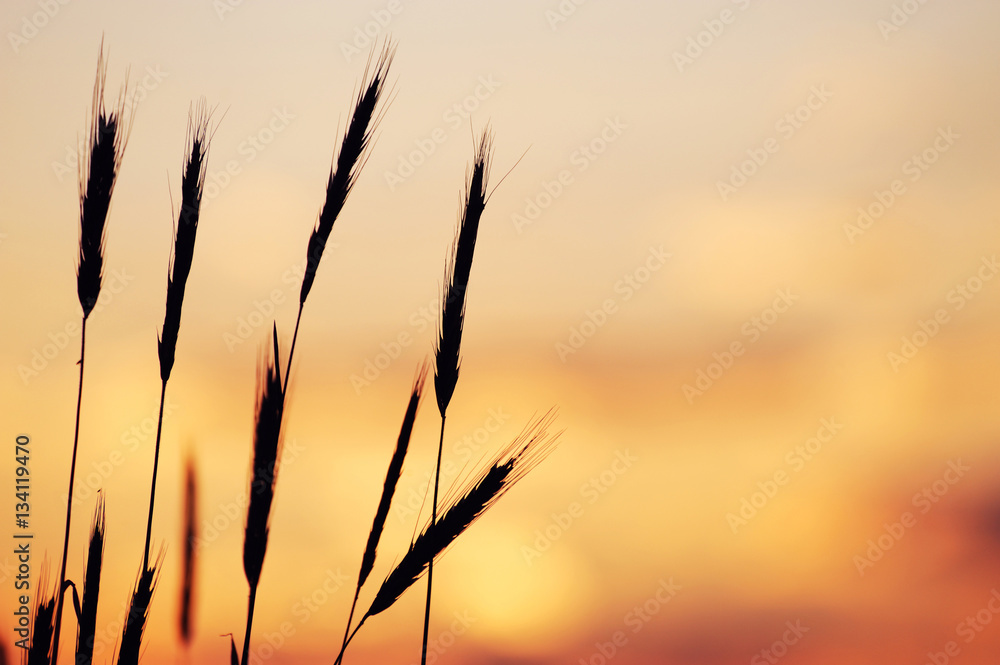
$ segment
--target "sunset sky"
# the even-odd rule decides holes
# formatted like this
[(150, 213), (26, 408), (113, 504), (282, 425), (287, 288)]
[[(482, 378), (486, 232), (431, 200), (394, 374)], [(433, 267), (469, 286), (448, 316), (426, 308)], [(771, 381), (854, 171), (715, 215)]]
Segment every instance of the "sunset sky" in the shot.
[[(247, 599), (242, 550), (257, 365), (274, 320), (284, 349), (291, 341), (307, 241), (369, 52), (387, 36), (398, 42), (390, 102), (364, 169), (336, 225), (302, 318), (285, 423), (285, 447), (254, 624), (254, 648), (263, 663), (332, 663), (340, 644), (364, 545), (417, 366), (433, 352), (443, 272), (477, 135), (488, 122), (495, 132), (494, 191), (483, 217), (469, 291), (461, 377), (449, 413), (444, 445), (446, 487), (510, 442), (534, 416), (558, 407), (559, 448), (450, 548), (436, 568), (431, 634), (436, 663), (644, 665), (994, 663), (1000, 646), (1000, 293), (1000, 88), (1000, 4), (987, 0), (768, 0), (316, 1), (208, 0), (142, 4), (119, 0), (7, 0), (0, 9), (0, 304), (0, 430), (9, 450), (0, 465), (7, 488), (13, 486), (15, 436), (30, 435), (32, 574), (58, 574), (78, 378), (80, 308), (75, 283), (79, 214), (76, 159), (88, 116), (102, 38), (108, 60), (108, 101), (126, 84), (134, 120), (108, 222), (103, 302), (88, 321), (86, 374), (68, 578), (79, 581), (98, 488), (107, 499), (108, 545), (98, 625), (98, 662), (111, 662), (125, 606), (141, 564), (160, 381), (156, 355), (190, 104), (202, 97), (215, 109), (206, 191), (165, 418), (153, 542), (163, 557), (143, 663), (178, 663), (182, 464), (189, 451), (197, 460), (201, 504), (196, 636), (189, 663), (227, 663), (229, 632), (243, 639)], [(441, 423), (429, 388), (363, 606), (428, 516), (423, 500)], [(419, 663), (424, 582), (360, 631), (344, 663)], [(15, 497), (7, 495), (8, 554), (0, 554), (0, 635), (13, 657)], [(60, 656), (70, 660), (76, 626), (67, 607)]]

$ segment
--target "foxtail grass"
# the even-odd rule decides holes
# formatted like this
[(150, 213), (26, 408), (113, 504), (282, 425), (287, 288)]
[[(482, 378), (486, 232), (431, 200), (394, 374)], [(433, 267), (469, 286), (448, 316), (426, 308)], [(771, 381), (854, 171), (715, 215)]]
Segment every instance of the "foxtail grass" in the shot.
[(382, 119), (385, 107), (381, 104), (388, 75), (395, 53), (395, 46), (387, 38), (376, 56), (374, 48), (369, 56), (349, 121), (327, 183), (325, 201), (307, 244), (306, 266), (301, 287), (298, 312), (286, 370), (285, 389), (289, 378), (304, 304), (312, 288), (319, 265), (334, 225), (342, 210), (367, 159), (373, 134)]
[(196, 589), (196, 564), (197, 480), (194, 458), (189, 456), (186, 465), (184, 490), (182, 552), (182, 572), (181, 595), (179, 606), (178, 627), (183, 645), (188, 648), (193, 638), (195, 593)]
[(151, 566), (143, 568), (134, 588), (124, 626), (117, 661), (118, 665), (138, 665), (142, 645), (142, 641), (157, 580), (159, 564), (155, 562)]
[(56, 596), (55, 622), (51, 663), (57, 663), (66, 577), (66, 568), (71, 525), (76, 463), (78, 451), (85, 359), (87, 321), (99, 298), (102, 284), (107, 219), (117, 178), (130, 130), (131, 117), (126, 117), (126, 92), (123, 87), (114, 106), (109, 110), (104, 105), (106, 70), (102, 41), (98, 62), (87, 142), (80, 164), (79, 184), (80, 206), (80, 243), (77, 274), (77, 291), (82, 310), (81, 345), (78, 392), (63, 547)]
[(189, 114), (187, 135), (188, 152), (185, 160), (181, 185), (182, 195), (181, 206), (177, 221), (170, 271), (167, 282), (166, 308), (163, 328), (158, 340), (158, 352), (161, 381), (160, 403), (154, 449), (154, 455), (143, 559), (143, 567), (148, 568), (154, 507), (166, 388), (174, 364), (186, 284), (192, 265), (207, 167), (210, 138), (209, 125), (211, 113), (203, 100), (193, 106)]
[(444, 504), (440, 518), (430, 521), (412, 542), (404, 555), (389, 573), (379, 588), (370, 606), (346, 641), (337, 659), (342, 659), (345, 648), (368, 619), (388, 610), (408, 589), (412, 587), (449, 546), (520, 480), (535, 467), (553, 450), (559, 434), (548, 432), (555, 418), (552, 411), (531, 423), (481, 470), (464, 483)]
[(344, 635), (342, 647), (346, 645), (360, 592), (374, 567), (377, 549), (388, 515), (395, 490), (402, 473), (403, 466), (429, 367), (425, 362), (417, 372), (395, 449), (390, 461), (380, 500), (362, 559), (357, 584)]
[[(493, 137), (488, 125), (482, 133), (471, 170), (467, 175), (462, 215), (445, 271), (445, 282), (439, 332), (435, 349), (435, 391), (441, 419), (440, 435), (435, 470), (432, 503), (432, 525), (437, 519), (440, 472), (447, 410), (457, 383), (461, 361), (461, 347), (468, 287), (480, 221), (489, 197), (488, 189)], [(433, 559), (428, 562), (427, 573), (428, 578), (422, 641), (421, 665), (426, 665), (433, 583)]]
[(105, 522), (105, 510), (103, 498), (99, 495), (92, 524), (87, 557), (82, 599), (79, 617), (75, 661), (77, 665), (92, 665), (96, 635), (96, 627), (103, 561), (106, 529)]
[(275, 492), (281, 443), (281, 428), (284, 405), (284, 396), (280, 373), (280, 362), (276, 328), (272, 331), (273, 351), (269, 358), (265, 357), (264, 367), (258, 373), (257, 401), (255, 415), (252, 470), (247, 511), (243, 552), (244, 571), (249, 587), (247, 622), (243, 651), (242, 663), (248, 662), (255, 602), (268, 542), (271, 509)]

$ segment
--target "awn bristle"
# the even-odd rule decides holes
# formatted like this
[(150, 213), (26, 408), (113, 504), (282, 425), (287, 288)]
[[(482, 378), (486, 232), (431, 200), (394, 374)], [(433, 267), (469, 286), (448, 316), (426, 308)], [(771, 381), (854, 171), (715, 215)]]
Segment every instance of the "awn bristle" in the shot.
[(98, 71), (93, 94), (90, 128), (80, 165), (79, 183), (80, 201), (80, 245), (77, 278), (78, 295), (85, 319), (90, 315), (98, 300), (102, 282), (106, 222), (117, 177), (129, 133), (129, 125), (125, 117), (125, 95), (123, 89), (115, 106), (109, 111), (104, 104), (106, 69), (102, 47), (98, 62)]
[(387, 39), (376, 60), (373, 51), (369, 58), (355, 103), (354, 108), (328, 181), (325, 201), (318, 220), (309, 238), (307, 249), (307, 264), (300, 293), (300, 304), (304, 303), (312, 287), (321, 258), (335, 222), (345, 203), (367, 158), (367, 154), (373, 133), (381, 119), (379, 102), (382, 97), (387, 75), (394, 56), (395, 48)]
[(76, 665), (88, 665), (92, 664), (96, 633), (96, 626), (106, 530), (105, 519), (105, 509), (103, 497), (99, 494), (91, 529), (79, 621), (76, 650)]
[(205, 180), (210, 139), (209, 126), (211, 112), (202, 100), (189, 111), (187, 138), (189, 150), (185, 160), (182, 179), (182, 197), (175, 235), (173, 252), (167, 290), (165, 317), (161, 336), (158, 341), (158, 350), (161, 379), (167, 381), (173, 367), (186, 283), (192, 264)]
[(459, 375), (461, 342), (464, 323), (467, 290), (472, 266), (479, 225), (488, 197), (487, 191), (492, 151), (492, 134), (488, 126), (482, 133), (471, 171), (467, 176), (462, 216), (446, 267), (442, 311), (438, 337), (435, 350), (435, 390), (440, 413), (444, 416), (455, 389)]
[(428, 524), (411, 544), (407, 552), (383, 582), (365, 617), (373, 616), (389, 608), (411, 586), (420, 578), (431, 561), (435, 560), (444, 550), (517, 482), (551, 452), (558, 436), (549, 434), (548, 429), (554, 417), (551, 412), (527, 426), (517, 438), (498, 455), (488, 467), (470, 480), (450, 500), (446, 500), (438, 521)]
[[(29, 646), (26, 655), (25, 662), (29, 665), (49, 665), (50, 656), (53, 640), (56, 599), (52, 596), (46, 600), (39, 599), (38, 605), (36, 605)], [(38, 585), (39, 589), (44, 588), (46, 584), (44, 578)]]
[(118, 665), (138, 665), (142, 644), (142, 640), (157, 579), (158, 563), (154, 563), (148, 567), (144, 567), (140, 575), (133, 592), (128, 613), (122, 635), (118, 658)]

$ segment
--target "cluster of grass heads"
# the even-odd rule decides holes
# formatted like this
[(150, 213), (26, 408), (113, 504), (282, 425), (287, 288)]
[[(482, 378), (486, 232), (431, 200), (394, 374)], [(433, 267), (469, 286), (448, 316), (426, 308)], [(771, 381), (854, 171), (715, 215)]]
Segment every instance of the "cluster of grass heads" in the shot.
[[(440, 324), (432, 363), (426, 360), (418, 367), (362, 556), (354, 595), (336, 662), (340, 663), (350, 642), (369, 619), (386, 611), (427, 572), (427, 583), (421, 663), (426, 662), (434, 563), (453, 542), (551, 451), (558, 435), (551, 433), (552, 412), (528, 424), (517, 438), (439, 500), (439, 481), (446, 414), (458, 381), (468, 288), (479, 226), (487, 204), (493, 136), (488, 126), (479, 139), (467, 178), (456, 238), (446, 261)], [(286, 399), (302, 314), (334, 226), (371, 152), (373, 134), (385, 115), (388, 77), (396, 50), (388, 39), (369, 56), (327, 183), (325, 199), (307, 242), (306, 261), (294, 330), (283, 377), (277, 321), (259, 362), (248, 496), (244, 530), (243, 567), (248, 586), (247, 614), (241, 655), (231, 634), (231, 659), (234, 664), (249, 664), (255, 604), (265, 562), (285, 424)], [(105, 65), (102, 44), (86, 149), (80, 172), (80, 247), (77, 276), (79, 300), (83, 311), (76, 420), (70, 468), (65, 532), (59, 575), (54, 593), (38, 598), (26, 662), (56, 665), (66, 597), (72, 598), (77, 625), (76, 664), (89, 665), (93, 659), (106, 528), (104, 500), (99, 497), (92, 524), (81, 595), (65, 574), (73, 511), (72, 503), (83, 396), (86, 325), (101, 292), (107, 222), (113, 194), (132, 123), (124, 89), (111, 109), (105, 105)], [(212, 134), (212, 110), (202, 100), (191, 107), (172, 252), (168, 269), (165, 318), (157, 342), (160, 376), (160, 407), (152, 459), (148, 514), (142, 557), (117, 650), (118, 664), (138, 664), (164, 556), (150, 556), (166, 389), (174, 366), (187, 280), (192, 267)], [(431, 364), (441, 424), (429, 522), (420, 529), (375, 592), (367, 610), (354, 621), (362, 590), (374, 570), (379, 544), (402, 471)], [(179, 640), (186, 647), (193, 638), (196, 589), (195, 535), (197, 492), (195, 461), (188, 457), (184, 486), (181, 601), (178, 619)]]

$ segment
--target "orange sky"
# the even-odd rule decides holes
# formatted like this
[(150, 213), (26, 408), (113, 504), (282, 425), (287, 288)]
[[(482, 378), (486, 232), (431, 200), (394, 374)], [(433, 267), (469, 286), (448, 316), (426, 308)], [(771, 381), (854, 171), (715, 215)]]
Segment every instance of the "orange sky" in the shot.
[[(439, 662), (649, 664), (861, 663), (992, 662), (999, 647), (1000, 529), (997, 326), (1000, 322), (999, 236), (994, 191), (1000, 171), (998, 6), (974, 0), (920, 4), (909, 0), (652, 2), (297, 2), (65, 3), (15, 0), (0, 9), (5, 44), (0, 50), (0, 276), (4, 317), (0, 355), (3, 438), (31, 435), (33, 571), (58, 565), (76, 392), (79, 309), (74, 284), (78, 216), (75, 153), (84, 130), (101, 36), (109, 49), (109, 88), (128, 83), (136, 117), (109, 218), (104, 304), (90, 319), (80, 458), (68, 574), (78, 580), (97, 487), (107, 495), (109, 533), (100, 622), (107, 662), (140, 561), (158, 394), (156, 353), (189, 103), (203, 95), (217, 109), (204, 208), (168, 398), (154, 538), (165, 554), (143, 662), (174, 663), (179, 574), (181, 465), (188, 449), (198, 458), (202, 503), (197, 635), (191, 662), (221, 662), (229, 647), (220, 634), (244, 635), (247, 590), (240, 552), (257, 358), (274, 319), (284, 346), (290, 343), (306, 243), (368, 49), (364, 32), (397, 39), (393, 97), (365, 169), (337, 223), (303, 318), (286, 423), (286, 446), (254, 627), (255, 645), (272, 663), (330, 663), (336, 653), (358, 565), (415, 369), (432, 348), (442, 272), (476, 131), (490, 121), (496, 133), (494, 182), (514, 167), (485, 209), (470, 289), (462, 368), (445, 438), (446, 480), (508, 443), (534, 414), (559, 406), (560, 447), (449, 550), (438, 569), (432, 628)], [(440, 426), (432, 398), (422, 408), (373, 579), (381, 579), (410, 541)], [(423, 595), (422, 584), (360, 632), (345, 662), (418, 662)], [(14, 557), (0, 555), (0, 627), (10, 645)]]

